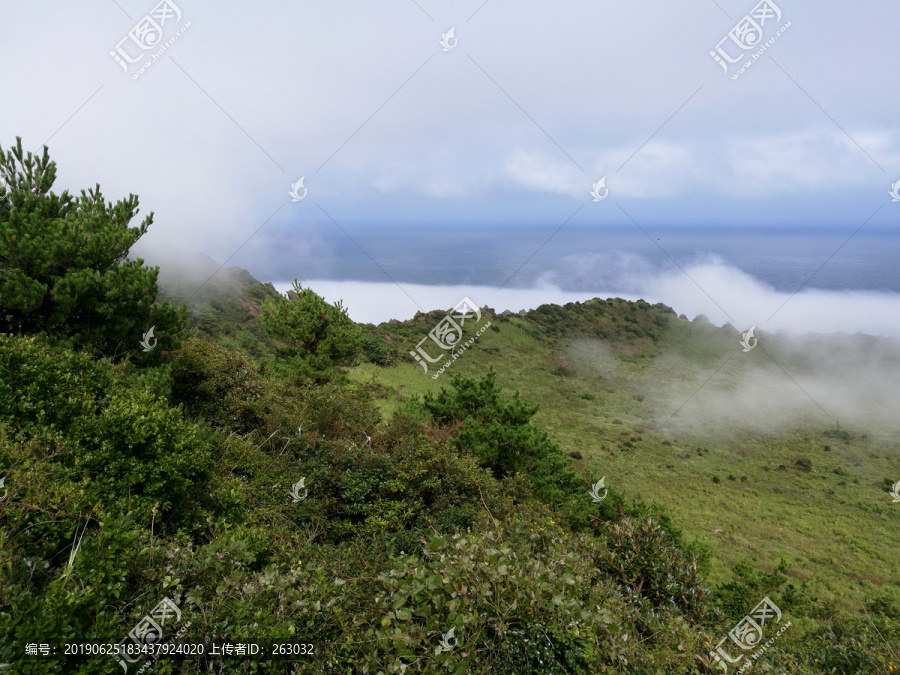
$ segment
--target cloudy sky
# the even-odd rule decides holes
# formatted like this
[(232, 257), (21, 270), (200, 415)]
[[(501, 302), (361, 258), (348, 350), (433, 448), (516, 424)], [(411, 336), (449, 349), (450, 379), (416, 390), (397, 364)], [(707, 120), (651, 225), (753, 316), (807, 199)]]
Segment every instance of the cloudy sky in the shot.
[[(3, 2), (0, 71), (6, 104), (0, 107), (0, 145), (9, 146), (17, 135), (35, 152), (46, 142), (59, 166), (57, 189), (79, 190), (100, 183), (108, 200), (136, 193), (156, 221), (138, 251), (156, 260), (170, 250), (197, 250), (280, 286), (295, 276), (348, 298), (352, 317), (377, 321), (455, 304), (465, 288), (481, 289), (485, 304), (513, 309), (536, 305), (539, 291), (561, 301), (611, 292), (639, 294), (715, 320), (760, 323), (798, 290), (784, 321), (804, 321), (803, 302), (812, 316), (823, 315), (823, 305), (845, 307), (827, 329), (900, 334), (900, 327), (859, 317), (861, 307), (893, 308), (896, 297), (873, 281), (863, 304), (853, 283), (817, 289), (805, 280), (838, 252), (862, 270), (871, 251), (895, 250), (899, 206), (888, 193), (900, 176), (900, 89), (894, 85), (900, 16), (895, 3), (872, 0), (859, 7), (839, 2), (714, 0), (607, 2), (392, 0), (370, 2), (166, 3), (123, 0)], [(711, 242), (725, 230), (743, 234), (788, 231), (824, 246), (798, 244), (789, 255), (801, 261), (783, 284), (762, 278), (696, 238), (698, 231)], [(587, 268), (599, 259), (608, 273), (589, 282), (573, 280)], [(604, 176), (603, 200), (594, 202), (589, 191)], [(289, 190), (302, 176), (301, 201), (293, 202)], [(726, 72), (709, 53), (733, 59)], [(771, 255), (785, 254), (774, 235)], [(694, 227), (691, 246), (682, 238)]]

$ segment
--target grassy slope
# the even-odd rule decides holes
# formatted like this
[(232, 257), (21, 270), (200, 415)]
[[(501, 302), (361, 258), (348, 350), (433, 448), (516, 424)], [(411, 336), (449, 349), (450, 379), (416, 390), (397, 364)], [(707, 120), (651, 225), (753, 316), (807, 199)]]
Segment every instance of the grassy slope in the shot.
[[(575, 462), (593, 481), (602, 476), (629, 496), (664, 504), (686, 535), (707, 544), (712, 552), (710, 585), (731, 580), (731, 568), (741, 560), (770, 571), (784, 557), (794, 578), (811, 583), (811, 593), (854, 613), (860, 610), (853, 594), (847, 592), (848, 580), (865, 579), (877, 585), (896, 584), (900, 577), (900, 559), (895, 554), (895, 542), (900, 540), (900, 510), (885, 491), (885, 476), (900, 476), (900, 455), (894, 446), (865, 441), (855, 432), (848, 441), (822, 435), (833, 427), (823, 415), (817, 423), (792, 432), (756, 433), (731, 429), (679, 428), (671, 401), (635, 393), (651, 391), (664, 383), (677, 389), (675, 399), (699, 404), (734, 385), (743, 368), (740, 358), (733, 358), (713, 376), (732, 351), (740, 352), (733, 331), (672, 317), (667, 327), (657, 331), (659, 342), (644, 340), (584, 342), (583, 337), (555, 342), (538, 338), (532, 321), (516, 318), (493, 322), (501, 331), (489, 330), (437, 382), (410, 361), (387, 369), (364, 363), (352, 373), (358, 381), (374, 379), (394, 393), (381, 406), (388, 413), (409, 396), (446, 387), (452, 371), (476, 377), (493, 365), (503, 388), (520, 391), (523, 397), (542, 406), (535, 420), (566, 452), (579, 451), (584, 459)], [(659, 355), (675, 353), (687, 359), (669, 367), (658, 365)], [(559, 356), (570, 358), (571, 376), (554, 374)], [(810, 458), (812, 470), (807, 472), (795, 462), (801, 458)], [(410, 349), (432, 325), (424, 322)], [(745, 356), (763, 358), (758, 351)]]
[(278, 293), (270, 284), (262, 284), (245, 270), (235, 267), (221, 268), (209, 258), (196, 254), (187, 259), (180, 274), (171, 273), (171, 267), (161, 266), (159, 281), (159, 300), (168, 300), (175, 306), (186, 303), (191, 320), (198, 332), (219, 342), (229, 348), (241, 348), (257, 357), (271, 357), (274, 353), (274, 344), (267, 336), (258, 318), (262, 302), (268, 298), (279, 297)]
[[(895, 443), (863, 440), (863, 430), (852, 430), (847, 440), (823, 435), (835, 429), (824, 416), (811, 416), (807, 425), (790, 431), (750, 432), (729, 425), (728, 415), (711, 425), (681, 423), (675, 412), (682, 404), (701, 407), (736, 386), (750, 359), (764, 360), (761, 350), (741, 355), (734, 331), (674, 317), (644, 303), (602, 302), (601, 316), (584, 311), (589, 303), (493, 320), (493, 327), (436, 382), (408, 357), (388, 369), (365, 362), (351, 371), (354, 381), (377, 381), (389, 394), (378, 403), (388, 416), (410, 396), (447, 387), (454, 372), (477, 377), (493, 366), (502, 386), (541, 406), (535, 420), (567, 453), (579, 451), (583, 458), (574, 462), (593, 481), (601, 477), (631, 498), (663, 504), (688, 537), (704, 542), (713, 554), (709, 585), (730, 581), (734, 565), (743, 561), (770, 571), (784, 557), (794, 578), (811, 583), (811, 593), (854, 613), (860, 610), (853, 594), (847, 592), (848, 580), (866, 580), (878, 586), (900, 581), (900, 561), (894, 553), (900, 534), (900, 505), (893, 505), (885, 489), (885, 477), (900, 477), (900, 454)], [(257, 317), (260, 300), (276, 293), (237, 268), (222, 271), (223, 282), (187, 303), (202, 331), (239, 347), (245, 331), (271, 350)], [(403, 357), (445, 314), (437, 310), (403, 323), (380, 324), (376, 329)], [(184, 289), (169, 287), (163, 295), (181, 301)], [(795, 464), (800, 457), (811, 460), (811, 472)], [(770, 366), (770, 377), (782, 376)], [(679, 355), (675, 363), (663, 357)]]

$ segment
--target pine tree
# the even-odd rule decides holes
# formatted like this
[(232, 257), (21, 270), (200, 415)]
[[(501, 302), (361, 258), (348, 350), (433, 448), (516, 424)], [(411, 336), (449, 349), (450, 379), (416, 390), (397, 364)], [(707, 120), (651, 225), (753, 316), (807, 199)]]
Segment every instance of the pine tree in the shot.
[(288, 291), (289, 298), (267, 299), (262, 305), (261, 319), (268, 335), (287, 345), (278, 351), (280, 361), (294, 377), (300, 380), (323, 382), (330, 380), (336, 375), (336, 367), (349, 364), (360, 348), (360, 330), (347, 315), (346, 310), (340, 302), (330, 305), (310, 289), (303, 289), (295, 279), (292, 291)]
[(128, 225), (138, 211), (138, 197), (132, 194), (115, 204), (105, 202), (98, 185), (74, 198), (66, 191), (58, 195), (50, 191), (56, 178), (56, 168), (45, 145), (41, 157), (23, 151), (21, 138), (17, 137), (15, 147), (5, 151), (0, 145), (0, 331), (27, 334), (42, 333), (69, 340), (73, 346), (87, 348), (102, 356), (120, 358), (131, 352), (143, 356), (140, 344), (143, 335), (152, 327), (160, 348), (151, 358), (157, 358), (162, 349), (177, 347), (186, 329), (186, 308), (156, 303), (158, 268), (144, 268), (142, 259), (127, 260), (130, 248), (145, 234), (152, 223), (152, 212), (137, 228)]

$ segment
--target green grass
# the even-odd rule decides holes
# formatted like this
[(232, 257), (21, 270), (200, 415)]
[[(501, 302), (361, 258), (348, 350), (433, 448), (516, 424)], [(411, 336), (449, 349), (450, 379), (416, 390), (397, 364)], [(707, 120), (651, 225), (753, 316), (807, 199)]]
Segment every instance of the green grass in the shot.
[[(437, 382), (411, 361), (384, 368), (364, 363), (351, 374), (356, 381), (377, 381), (389, 394), (379, 405), (388, 414), (413, 395), (441, 389), (454, 373), (477, 377), (492, 366), (502, 387), (519, 391), (524, 399), (541, 405), (535, 420), (566, 452), (580, 451), (583, 459), (574, 463), (592, 481), (606, 475), (606, 482), (630, 498), (662, 504), (688, 538), (707, 544), (712, 554), (709, 585), (732, 581), (734, 565), (746, 561), (756, 568), (771, 570), (784, 558), (792, 578), (809, 583), (813, 596), (853, 613), (861, 611), (847, 581), (866, 580), (877, 586), (895, 585), (900, 577), (900, 559), (895, 552), (900, 536), (900, 505), (892, 504), (884, 479), (900, 480), (900, 457), (894, 444), (861, 439), (872, 428), (849, 429), (849, 441), (823, 435), (835, 427), (812, 408), (791, 430), (757, 421), (754, 430), (720, 419), (716, 425), (688, 424), (671, 414), (687, 399), (684, 411), (699, 410), (719, 396), (729, 394), (749, 368), (765, 368), (766, 377), (777, 378), (779, 371), (767, 362), (761, 350), (744, 354), (737, 345), (734, 331), (669, 317), (667, 326), (657, 330), (657, 339), (623, 339), (620, 331), (603, 340), (591, 335), (591, 325), (568, 336), (540, 331), (530, 313), (528, 319), (493, 320), (499, 331), (488, 330)], [(410, 350), (432, 326), (423, 322), (408, 338)], [(568, 359), (569, 376), (555, 375), (559, 359)], [(797, 465), (799, 459), (809, 459), (811, 471)], [(887, 437), (888, 429), (868, 436)]]

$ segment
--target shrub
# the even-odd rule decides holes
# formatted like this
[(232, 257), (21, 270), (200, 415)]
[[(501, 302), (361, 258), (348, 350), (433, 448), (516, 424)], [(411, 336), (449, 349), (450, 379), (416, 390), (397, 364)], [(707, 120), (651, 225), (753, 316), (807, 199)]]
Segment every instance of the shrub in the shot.
[(794, 601), (789, 593), (782, 594), (783, 600), (778, 595), (779, 590), (786, 582), (787, 565), (783, 559), (771, 573), (756, 570), (744, 562), (738, 562), (732, 569), (734, 580), (719, 585), (713, 593), (716, 603), (722, 610), (726, 619), (733, 622), (742, 619), (763, 597), (775, 595), (777, 602), (782, 610), (789, 608)]
[[(595, 577), (584, 543), (576, 544), (578, 551), (566, 546), (572, 557), (563, 565), (557, 557), (564, 534), (549, 524), (546, 533), (549, 549), (533, 546), (541, 536), (522, 524), (511, 523), (505, 531), (514, 530), (502, 542), (491, 532), (449, 537), (428, 537), (422, 557), (392, 560), (390, 570), (380, 577), (384, 581), (374, 588), (374, 605), (383, 612), (381, 620), (374, 625), (373, 636), (380, 649), (369, 649), (360, 659), (364, 672), (390, 671), (419, 658), (426, 672), (462, 672), (491, 663), (493, 672), (531, 672), (578, 673), (597, 672), (625, 647), (607, 597), (608, 587)], [(439, 641), (453, 627), (456, 640), (449, 652), (440, 650)]]
[(172, 366), (172, 403), (182, 404), (189, 415), (204, 418), (215, 426), (227, 427), (242, 434), (259, 427), (262, 423), (263, 413), (261, 402), (265, 387), (255, 362), (248, 356), (239, 351), (226, 349), (216, 343), (200, 339), (190, 339), (185, 342), (182, 348), (170, 354)]
[(394, 364), (397, 360), (396, 350), (390, 346), (386, 339), (365, 328), (360, 339), (360, 349), (365, 359), (372, 363), (384, 367)]
[(204, 479), (210, 463), (210, 440), (202, 427), (185, 422), (180, 413), (146, 388), (133, 386), (121, 372), (105, 361), (95, 362), (85, 355), (60, 347), (53, 347), (41, 339), (0, 336), (0, 421), (21, 428), (22, 440), (33, 439), (43, 444), (57, 443), (61, 448), (52, 461), (68, 468), (90, 498), (148, 515), (155, 502), (165, 511), (193, 503), (188, 497), (192, 485)]
[(366, 441), (366, 433), (375, 427), (380, 417), (372, 402), (371, 391), (365, 387), (350, 385), (344, 386), (334, 382), (322, 385), (311, 385), (290, 389), (285, 388), (279, 395), (281, 400), (290, 399), (291, 410), (296, 410), (295, 427), (302, 425), (304, 435), (311, 431), (317, 437), (363, 445)]
[(180, 413), (146, 392), (130, 392), (124, 395), (116, 392), (107, 399), (96, 417), (71, 434), (70, 452), (77, 457), (83, 480), (91, 480), (87, 494), (95, 495), (107, 504), (126, 504), (140, 513), (148, 514), (153, 503), (158, 503), (161, 510), (167, 512), (189, 504), (188, 495), (193, 485), (206, 479), (211, 462), (210, 439), (202, 427), (184, 421)]
[(570, 359), (566, 357), (557, 357), (554, 361), (553, 375), (563, 377), (571, 377), (575, 375), (577, 371), (575, 369), (574, 362)]
[(267, 333), (272, 338), (280, 341), (286, 345), (278, 350), (279, 362), (283, 370), (299, 381), (327, 382), (337, 376), (337, 366), (349, 365), (359, 350), (360, 330), (348, 317), (345, 309), (340, 302), (330, 305), (322, 298), (309, 289), (303, 289), (295, 279), (289, 298), (268, 299), (263, 302), (261, 319)]
[(537, 498), (549, 503), (561, 503), (571, 493), (584, 487), (584, 481), (577, 476), (562, 450), (544, 433), (529, 423), (538, 408), (521, 400), (518, 392), (511, 398), (505, 398), (496, 382), (496, 375), (492, 369), (478, 381), (457, 375), (451, 381), (452, 393), (443, 387), (438, 395), (426, 394), (422, 402), (425, 409), (437, 423), (444, 425), (461, 424), (461, 428), (452, 436), (451, 445), (459, 450), (473, 453), (484, 467), (489, 468), (497, 479), (520, 471), (531, 479)]
[(622, 585), (627, 587), (633, 596), (645, 598), (658, 607), (671, 603), (698, 620), (705, 618), (710, 610), (708, 606), (709, 591), (702, 587), (698, 568), (699, 557), (678, 547), (676, 540), (650, 517), (640, 521), (630, 518), (625, 518), (609, 528), (607, 536), (607, 551), (598, 556), (598, 563)]
[(106, 363), (93, 361), (88, 355), (54, 346), (44, 337), (18, 337), (0, 334), (0, 418), (30, 433), (40, 427), (60, 430), (67, 429), (78, 419), (95, 413), (98, 399), (102, 399), (114, 381), (113, 371)]
[(376, 434), (369, 445), (347, 448), (337, 447), (321, 460), (311, 460), (310, 471), (318, 471), (317, 483), (322, 486), (316, 494), (323, 504), (322, 514), (336, 541), (349, 536), (369, 537), (380, 534), (394, 540), (398, 550), (413, 550), (424, 532), (433, 528), (449, 533), (468, 527), (483, 508), (481, 496), (493, 503), (497, 490), (490, 476), (478, 467), (473, 458), (449, 454), (432, 445), (424, 433), (424, 427), (401, 415), (394, 418), (383, 432)]
[[(116, 641), (121, 638), (110, 639), (122, 632), (123, 622), (109, 607), (120, 604), (122, 598), (133, 594), (136, 568), (148, 561), (140, 551), (139, 531), (131, 513), (100, 514), (100, 524), (91, 524), (89, 532), (82, 539), (69, 567), (69, 550), (59, 549), (57, 557), (63, 562), (37, 572), (44, 561), (27, 557), (30, 551), (17, 545), (0, 547), (0, 560), (6, 570), (21, 570), (21, 574), (4, 576), (4, 588), (1, 594), (3, 610), (0, 614), (0, 662), (11, 663), (16, 673), (73, 672), (102, 672), (88, 669), (89, 657), (73, 658), (64, 656), (60, 650), (38, 661), (23, 656), (22, 645), (34, 641), (34, 635), (41, 635), (40, 642), (76, 642), (97, 639)], [(84, 534), (72, 519), (70, 523), (73, 532)], [(106, 668), (117, 667), (110, 658)], [(82, 520), (79, 525), (87, 530), (89, 525)], [(32, 570), (26, 564), (30, 559)]]

